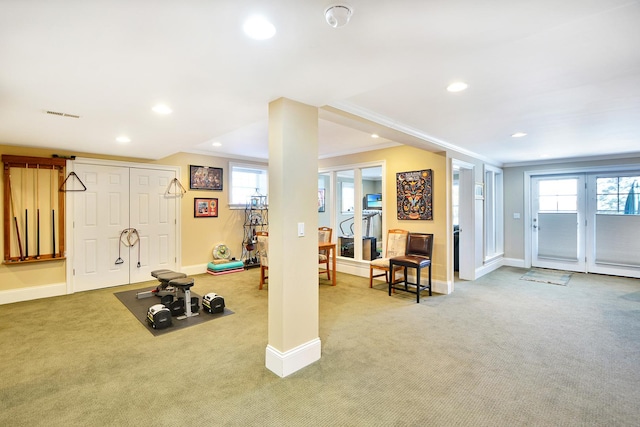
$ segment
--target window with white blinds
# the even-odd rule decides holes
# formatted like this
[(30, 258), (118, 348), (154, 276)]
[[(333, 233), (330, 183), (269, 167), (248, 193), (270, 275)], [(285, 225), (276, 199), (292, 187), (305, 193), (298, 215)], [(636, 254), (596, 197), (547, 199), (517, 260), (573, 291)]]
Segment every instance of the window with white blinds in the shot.
[(230, 182), (229, 203), (230, 208), (245, 208), (251, 197), (257, 193), (261, 195), (268, 195), (268, 166), (235, 163), (229, 162), (230, 174)]

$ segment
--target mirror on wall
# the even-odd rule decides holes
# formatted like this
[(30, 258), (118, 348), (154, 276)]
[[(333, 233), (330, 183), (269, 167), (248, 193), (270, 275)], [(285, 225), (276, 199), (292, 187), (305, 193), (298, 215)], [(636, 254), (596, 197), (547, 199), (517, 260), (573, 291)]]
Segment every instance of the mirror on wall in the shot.
[[(360, 167), (351, 167), (347, 169), (338, 169), (328, 172), (321, 172), (318, 176), (318, 187), (319, 225), (333, 228), (333, 235), (338, 247), (338, 253), (339, 257), (361, 260), (371, 260), (380, 257), (383, 250), (383, 215), (385, 204), (383, 190), (382, 173), (383, 169), (381, 165), (367, 166)], [(354, 242), (361, 242), (361, 248), (355, 247)]]
[(380, 257), (382, 252), (383, 235), (382, 226), (383, 200), (382, 177), (382, 166), (376, 166), (361, 169), (362, 183), (362, 206), (363, 212), (362, 217), (363, 225), (362, 230), (363, 248), (363, 252), (362, 256), (363, 260), (372, 260)]

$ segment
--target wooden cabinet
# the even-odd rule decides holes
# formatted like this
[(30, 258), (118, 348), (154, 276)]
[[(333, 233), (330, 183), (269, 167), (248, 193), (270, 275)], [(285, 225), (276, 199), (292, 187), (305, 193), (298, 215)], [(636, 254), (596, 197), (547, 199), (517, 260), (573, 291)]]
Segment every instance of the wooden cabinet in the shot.
[(65, 255), (65, 194), (61, 187), (65, 181), (65, 172), (66, 160), (62, 158), (42, 158), (21, 156), (3, 155), (2, 160), (4, 167), (4, 207), (3, 211), (4, 263), (8, 264), (63, 259)]

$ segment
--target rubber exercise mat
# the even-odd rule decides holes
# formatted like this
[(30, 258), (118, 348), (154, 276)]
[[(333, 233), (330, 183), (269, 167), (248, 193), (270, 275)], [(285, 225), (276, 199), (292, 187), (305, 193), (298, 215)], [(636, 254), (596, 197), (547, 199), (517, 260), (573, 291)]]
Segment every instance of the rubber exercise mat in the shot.
[(149, 298), (137, 299), (137, 293), (149, 290), (149, 287), (140, 289), (113, 293), (144, 326), (147, 330), (155, 336), (162, 335), (174, 331), (182, 329), (233, 314), (234, 312), (225, 307), (224, 312), (212, 314), (207, 312), (202, 309), (202, 297), (194, 292), (190, 292), (192, 297), (197, 297), (200, 301), (200, 306), (199, 315), (180, 320), (175, 317), (172, 318), (172, 325), (164, 329), (153, 329), (148, 323), (146, 319), (148, 310), (152, 305), (160, 303), (160, 299), (154, 296)]

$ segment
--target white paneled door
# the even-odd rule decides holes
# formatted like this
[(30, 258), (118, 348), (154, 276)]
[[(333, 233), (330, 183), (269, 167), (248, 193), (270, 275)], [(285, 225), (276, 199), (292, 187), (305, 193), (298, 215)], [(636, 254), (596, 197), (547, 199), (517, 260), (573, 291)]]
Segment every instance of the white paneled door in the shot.
[(130, 282), (133, 283), (150, 280), (150, 272), (157, 269), (168, 269), (175, 270), (176, 262), (176, 202), (176, 198), (165, 194), (170, 183), (176, 175), (174, 171), (157, 170), (153, 169), (131, 168), (130, 173), (130, 226), (136, 228), (140, 240), (138, 245), (130, 248)]
[(165, 194), (170, 182), (176, 175), (175, 170), (150, 169), (77, 163), (74, 170), (86, 187), (86, 191), (73, 192), (73, 292), (83, 291), (151, 280), (151, 270), (162, 268), (175, 269), (176, 261), (176, 198)]

